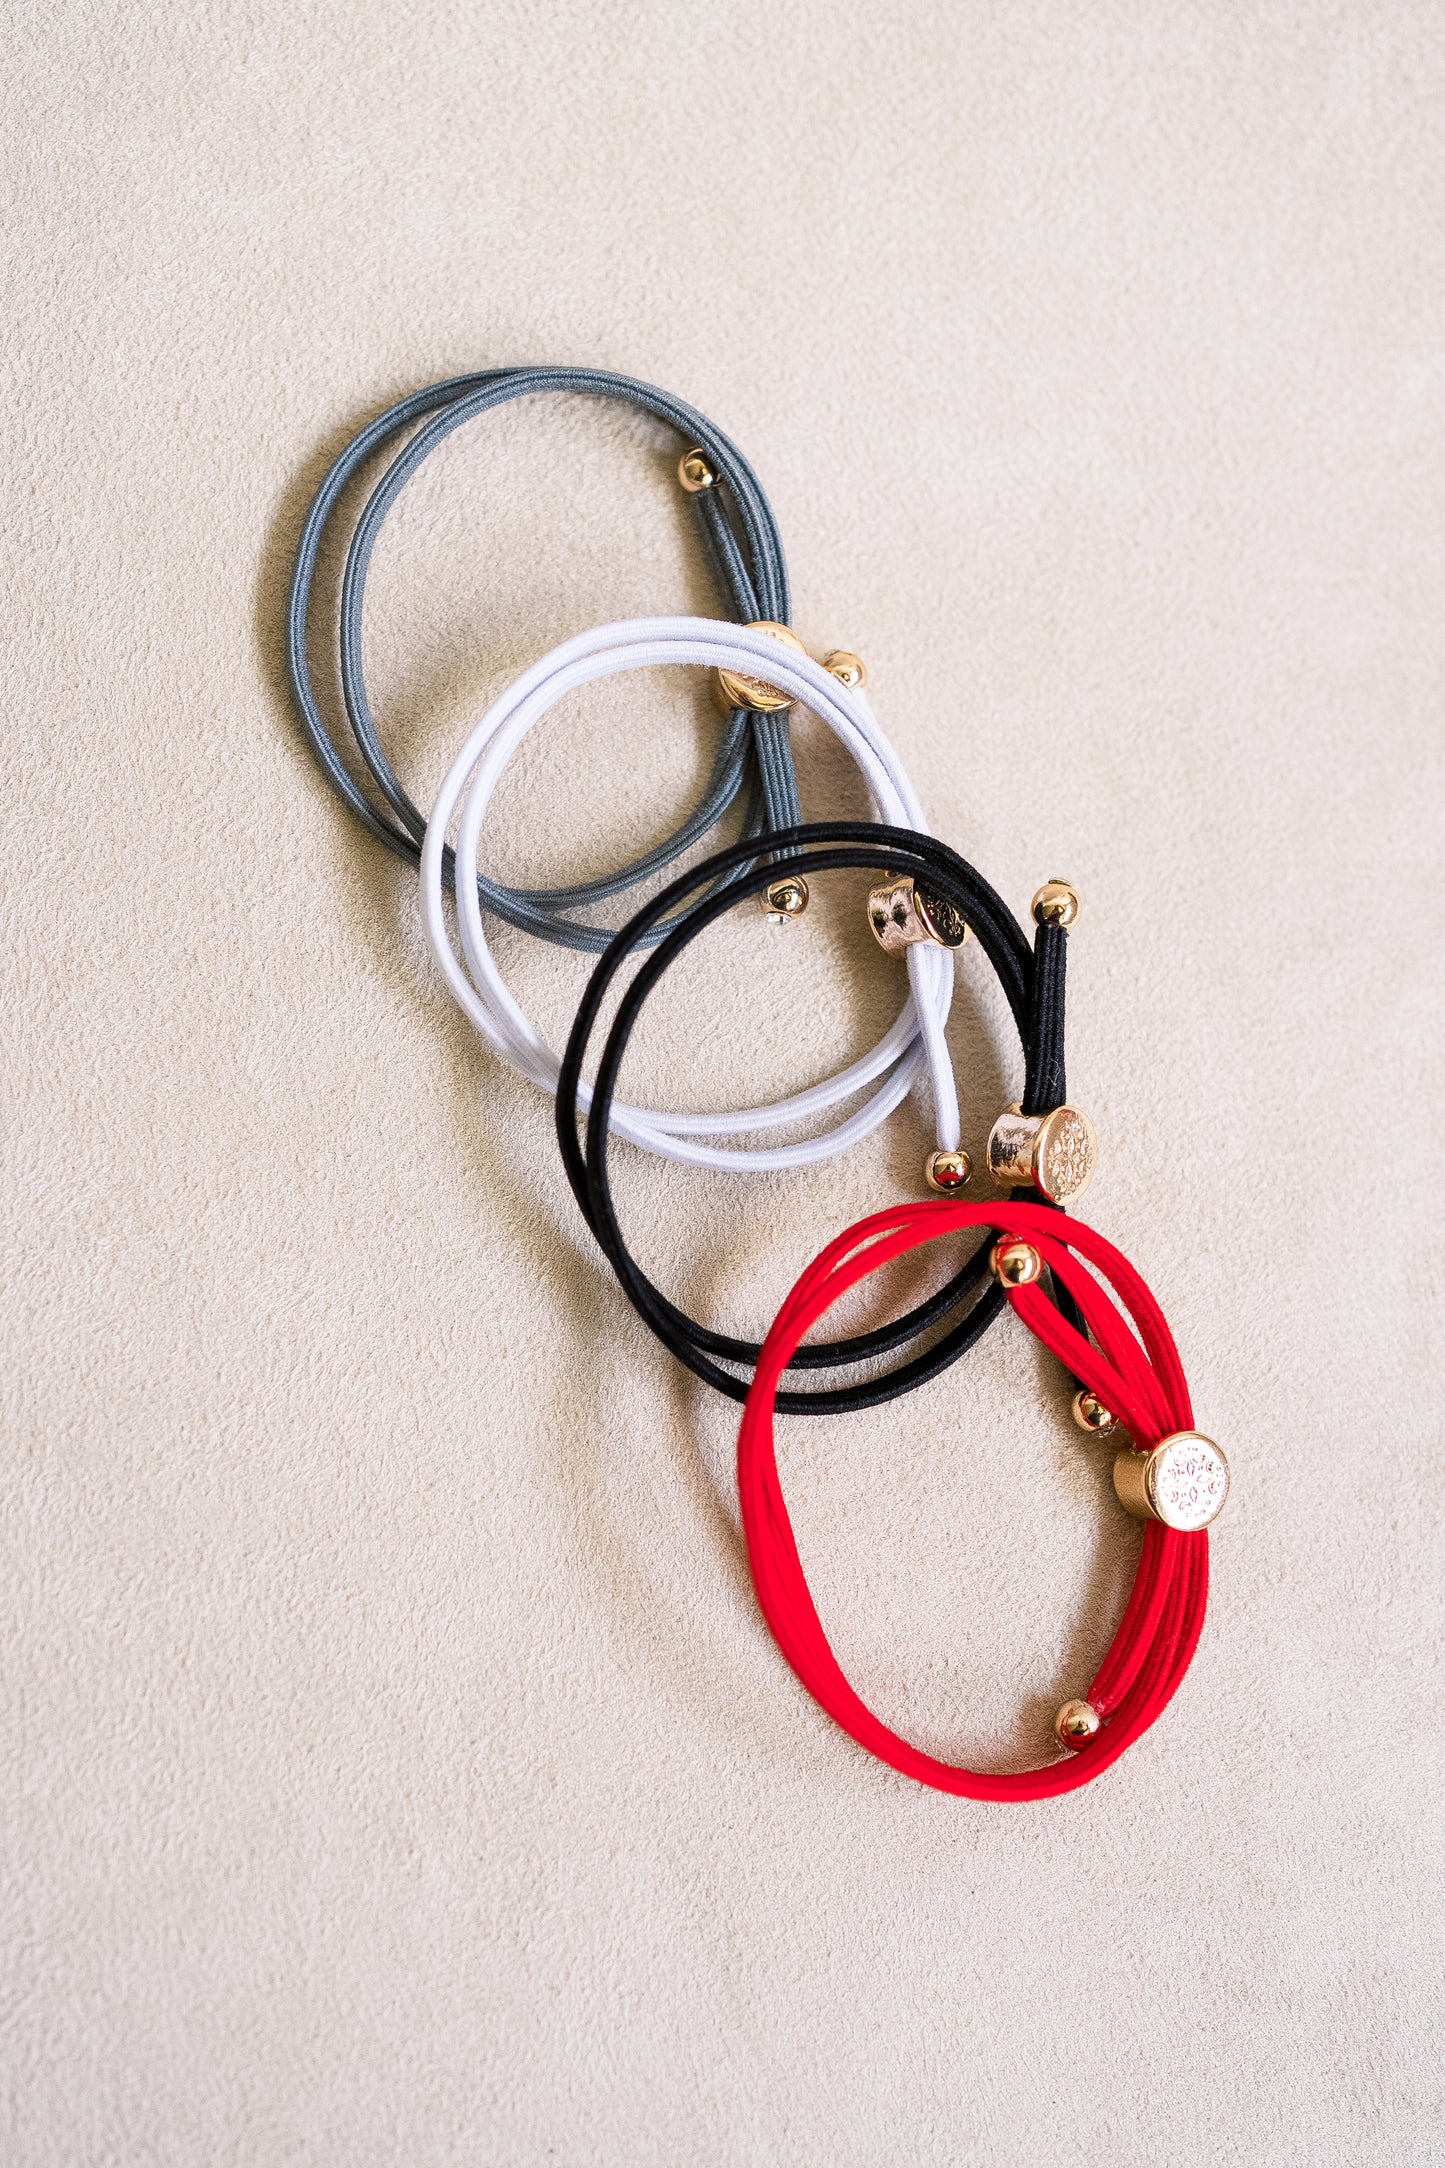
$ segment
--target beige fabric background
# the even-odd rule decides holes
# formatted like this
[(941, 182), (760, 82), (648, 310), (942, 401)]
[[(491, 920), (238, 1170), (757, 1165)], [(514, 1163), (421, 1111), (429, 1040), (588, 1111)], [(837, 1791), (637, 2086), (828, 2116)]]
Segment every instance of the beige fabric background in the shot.
[[(1413, 2163), (1443, 2159), (1440, 1155), (1445, 30), (1431, 0), (1028, 6), (289, 6), (22, 7), (7, 59), (4, 722), (7, 1240), (0, 2154), (14, 2168), (184, 2164)], [(596, 361), (670, 386), (734, 431), (775, 498), (808, 643), (863, 651), (879, 709), (938, 824), (1020, 907), (1051, 872), (1080, 884), (1069, 1072), (1106, 1145), (1090, 1215), (1144, 1267), (1176, 1322), (1201, 1414), (1237, 1465), (1206, 1641), (1176, 1707), (1107, 1780), (1062, 1804), (996, 1810), (933, 1796), (867, 1761), (805, 1699), (754, 1612), (728, 1486), (734, 1415), (660, 1353), (600, 1270), (557, 1169), (546, 1105), (488, 1058), (446, 1000), (420, 942), (414, 885), (340, 814), (298, 740), (278, 659), (287, 559), (310, 488), (349, 431), (391, 397), (449, 371), (533, 359)], [(841, 1656), (877, 1707), (938, 1751), (1026, 1763), (1106, 1642), (1136, 1542), (1048, 1367), (1013, 1331), (897, 1409), (783, 1432), (785, 1479)], [(379, 552), (368, 638), (380, 712), (407, 771), (429, 790), (482, 702), (552, 642), (602, 617), (708, 604), (662, 430), (579, 402), (531, 403), (456, 440), (417, 486)], [(699, 1104), (812, 1076), (879, 1024), (897, 987), (839, 880), (805, 928), (730, 927), (667, 989), (629, 1076)], [(662, 680), (574, 701), (531, 745), (489, 823), (495, 865), (556, 875), (615, 864), (689, 800), (717, 728), (704, 690)], [(913, 1108), (832, 1171), (749, 1186), (619, 1156), (623, 1200), (646, 1256), (710, 1316), (761, 1325), (801, 1261), (852, 1215), (916, 1183), (927, 1109)], [(995, 1001), (971, 964), (956, 1031), (968, 1137), (976, 1146), (1018, 1077)], [(507, 940), (517, 985), (560, 1033), (584, 966)], [(857, 806), (847, 774), (799, 727), (809, 805)]]

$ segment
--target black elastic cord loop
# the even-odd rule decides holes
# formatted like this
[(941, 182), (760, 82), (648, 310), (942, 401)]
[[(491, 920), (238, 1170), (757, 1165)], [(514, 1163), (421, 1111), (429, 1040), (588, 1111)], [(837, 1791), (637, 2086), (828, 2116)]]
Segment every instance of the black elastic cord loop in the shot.
[(1030, 1036), (1031, 1055), (1021, 1107), (1022, 1114), (1032, 1117), (1041, 1115), (1064, 1103), (1067, 1097), (1063, 1029), (1068, 934), (1064, 926), (1050, 923), (1039, 926), (1035, 935), (1033, 1003)]
[[(358, 819), (397, 857), (417, 863), (427, 821), (398, 778), (380, 741), (366, 690), (361, 647), (365, 584), (377, 535), (395, 497), (427, 455), (457, 427), (507, 400), (544, 390), (582, 393), (633, 404), (675, 429), (685, 447), (697, 445), (716, 475), (714, 486), (691, 497), (704, 547), (738, 621), (789, 621), (790, 597), (783, 546), (770, 506), (746, 457), (706, 417), (662, 390), (610, 372), (562, 367), (526, 367), (483, 371), (430, 386), (397, 403), (362, 429), (335, 461), (317, 491), (299, 539), (287, 616), (287, 658), (292, 690), (305, 734), (326, 780)], [(716, 827), (756, 769), (761, 784), (762, 810), (746, 833), (761, 836), (798, 820), (798, 802), (787, 717), (760, 717), (734, 709), (723, 746), (698, 805), (670, 837), (612, 876), (555, 890), (517, 890), (479, 878), (478, 893), (485, 907), (532, 933), (572, 948), (601, 951), (609, 932), (559, 916), (620, 893), (671, 862)], [(326, 529), (348, 484), (365, 461), (416, 426), (372, 491), (351, 539), (342, 586), (340, 652), (343, 703), (351, 731), (383, 802), (377, 806), (348, 767), (326, 726), (315, 692), (307, 649), (307, 617), (318, 557)], [(443, 878), (454, 881), (454, 861), (448, 849)]]
[[(1064, 925), (1044, 922), (1036, 930), (1033, 1023), (1031, 1034), (1033, 1052), (1020, 1111), (1029, 1118), (1046, 1114), (1065, 1102), (1067, 1096), (1063, 1030), (1068, 933)], [(1064, 1318), (1087, 1338), (1084, 1318), (1068, 1289), (1049, 1274), (1052, 1297)], [(1039, 1201), (1047, 1206), (1053, 1201), (1042, 1197)]]
[[(757, 1360), (758, 1345), (713, 1332), (687, 1317), (641, 1271), (626, 1248), (611, 1197), (607, 1152), (610, 1110), (625, 1046), (646, 999), (669, 965), (712, 921), (780, 876), (855, 867), (920, 878), (955, 904), (971, 925), (1002, 984), (1031, 1065), (1036, 1067), (1039, 1024), (1062, 1046), (1062, 1013), (1036, 1016), (1034, 958), (1017, 922), (997, 894), (967, 862), (933, 838), (872, 823), (840, 822), (805, 826), (771, 839), (780, 855), (765, 869), (750, 863), (745, 845), (721, 851), (653, 897), (612, 940), (589, 980), (561, 1064), (556, 1097), (556, 1130), (568, 1178), (584, 1216), (641, 1317), (690, 1370), (735, 1401), (745, 1399), (748, 1382), (719, 1367), (723, 1361), (750, 1366)], [(777, 1405), (786, 1412), (841, 1412), (885, 1403), (938, 1373), (973, 1344), (1004, 1305), (1002, 1289), (990, 1283), (962, 1319), (927, 1349), (885, 1376), (810, 1392), (781, 1393)], [(934, 1295), (888, 1326), (848, 1339), (799, 1349), (790, 1368), (837, 1367), (887, 1353), (933, 1327), (979, 1285), (984, 1271), (985, 1244)], [(630, 953), (644, 945), (653, 922), (676, 911), (673, 929), (640, 967), (621, 996), (594, 1083), (585, 1154), (578, 1133), (578, 1094), (587, 1048), (609, 989)], [(684, 909), (685, 898), (704, 880), (710, 891)], [(1063, 974), (1053, 973), (1054, 1000), (1062, 1001)]]

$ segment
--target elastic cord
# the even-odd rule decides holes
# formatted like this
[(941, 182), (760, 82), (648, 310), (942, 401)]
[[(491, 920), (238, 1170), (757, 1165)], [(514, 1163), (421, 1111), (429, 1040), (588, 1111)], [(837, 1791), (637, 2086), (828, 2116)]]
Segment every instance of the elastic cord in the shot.
[(1031, 1042), (1035, 1049), (1035, 1064), (1026, 1086), (1020, 1112), (1027, 1116), (1039, 1116), (1064, 1103), (1067, 1097), (1063, 1034), (1068, 933), (1063, 925), (1046, 922), (1036, 933)]
[[(858, 867), (918, 879), (961, 911), (997, 974), (1026, 1050), (1026, 1086), (1038, 1091), (1038, 1020), (1034, 998), (1035, 962), (1022, 931), (1000, 898), (967, 862), (934, 838), (866, 823), (825, 823), (774, 838), (780, 854), (770, 870), (748, 865), (745, 844), (718, 853), (654, 897), (616, 937), (595, 969), (577, 1013), (558, 1077), (556, 1116), (560, 1149), (575, 1197), (627, 1295), (650, 1328), (690, 1370), (732, 1399), (745, 1400), (748, 1382), (722, 1365), (752, 1366), (759, 1359), (758, 1345), (716, 1333), (695, 1322), (663, 1295), (632, 1258), (616, 1215), (610, 1188), (608, 1145), (612, 1095), (628, 1041), (650, 991), (688, 944), (727, 910), (755, 895), (772, 878)], [(834, 1413), (885, 1403), (937, 1374), (972, 1345), (1003, 1307), (999, 1289), (992, 1285), (929, 1347), (892, 1371), (839, 1386), (779, 1392), (776, 1405), (785, 1412)], [(970, 1257), (935, 1294), (890, 1325), (864, 1335), (790, 1351), (790, 1368), (820, 1368), (872, 1362), (937, 1326), (978, 1290), (982, 1256)], [(679, 917), (675, 930), (648, 957), (622, 992), (597, 1070), (583, 1148), (576, 1128), (583, 1097), (579, 1080), (591, 1037), (614, 980), (652, 920), (675, 910), (695, 882), (708, 891)], [(1062, 1046), (1062, 1015), (1048, 1012), (1046, 1038)], [(1053, 975), (1056, 1000), (1062, 1001), (1063, 975)]]
[(779, 1482), (774, 1433), (777, 1388), (800, 1338), (842, 1294), (888, 1262), (930, 1241), (981, 1229), (1024, 1238), (1037, 1248), (1053, 1279), (1066, 1285), (1093, 1339), (1087, 1338), (1061, 1315), (1039, 1283), (1009, 1289), (1007, 1299), (1020, 1318), (1127, 1426), (1138, 1449), (1148, 1451), (1165, 1435), (1194, 1426), (1188, 1390), (1169, 1328), (1143, 1280), (1111, 1244), (1066, 1213), (1011, 1201), (973, 1205), (941, 1200), (901, 1206), (858, 1222), (819, 1255), (791, 1289), (764, 1344), (739, 1431), (738, 1471), (743, 1523), (757, 1598), (779, 1647), (809, 1692), (851, 1737), (896, 1770), (936, 1789), (981, 1800), (1037, 1800), (1079, 1788), (1116, 1761), (1167, 1706), (1189, 1666), (1202, 1629), (1208, 1586), (1208, 1537), (1147, 1523), (1135, 1582), (1116, 1635), (1085, 1697), (1105, 1723), (1093, 1738), (1065, 1760), (1028, 1772), (988, 1774), (951, 1764), (919, 1750), (875, 1716), (854, 1692), (838, 1664), (811, 1598)]
[[(764, 675), (830, 727), (859, 766), (875, 806), (886, 820), (915, 831), (924, 823), (921, 808), (901, 764), (862, 691), (848, 688), (811, 659), (758, 632), (701, 618), (663, 618), (599, 627), (555, 649), (505, 691), (471, 732), (438, 792), (421, 858), (421, 895), (427, 938), (459, 1004), (496, 1052), (544, 1090), (555, 1090), (560, 1065), (503, 982), (483, 925), (484, 885), (476, 874), (482, 820), (507, 762), (527, 733), (566, 692), (611, 675), (670, 663)], [(758, 1172), (813, 1165), (847, 1148), (888, 1118), (926, 1064), (930, 1076), (939, 1149), (955, 1150), (960, 1132), (956, 1093), (944, 1032), (953, 989), (953, 958), (943, 949), (914, 947), (907, 958), (911, 993), (893, 1027), (870, 1052), (831, 1079), (765, 1106), (698, 1116), (613, 1103), (610, 1121), (619, 1134), (661, 1156), (732, 1172)], [(775, 1128), (816, 1117), (871, 1086), (872, 1096), (831, 1131), (765, 1147), (723, 1146), (706, 1139)], [(445, 907), (445, 837), (454, 812), (458, 814), (454, 861), (461, 870), (456, 907), (463, 957), (453, 947)], [(655, 940), (671, 931), (667, 914), (651, 908), (631, 922)], [(667, 892), (681, 898), (712, 877), (705, 870)], [(758, 854), (743, 844), (742, 861), (750, 864)], [(760, 887), (778, 872), (762, 868)]]
[[(312, 750), (330, 786), (370, 832), (396, 856), (417, 863), (426, 821), (396, 774), (380, 740), (365, 683), (362, 642), (365, 589), (371, 559), (386, 513), (418, 467), (456, 428), (512, 398), (547, 391), (587, 394), (637, 406), (675, 430), (682, 444), (700, 448), (716, 479), (691, 497), (707, 555), (729, 607), (741, 621), (788, 622), (790, 598), (782, 543), (769, 504), (747, 459), (705, 416), (660, 389), (611, 372), (563, 367), (523, 367), (484, 371), (434, 384), (393, 405), (359, 432), (336, 459), (316, 493), (298, 543), (287, 618), (287, 663), (296, 705)], [(749, 794), (743, 833), (760, 836), (801, 819), (787, 714), (762, 715), (733, 709), (700, 802), (674, 833), (613, 875), (552, 890), (483, 885), (486, 906), (534, 935), (571, 947), (599, 953), (608, 930), (574, 922), (565, 914), (606, 901), (671, 863), (714, 829), (742, 790)], [(343, 580), (339, 632), (342, 693), (348, 724), (383, 801), (377, 805), (357, 781), (327, 729), (315, 692), (308, 653), (307, 619), (319, 552), (347, 485), (369, 459), (414, 428), (373, 489), (352, 536)]]

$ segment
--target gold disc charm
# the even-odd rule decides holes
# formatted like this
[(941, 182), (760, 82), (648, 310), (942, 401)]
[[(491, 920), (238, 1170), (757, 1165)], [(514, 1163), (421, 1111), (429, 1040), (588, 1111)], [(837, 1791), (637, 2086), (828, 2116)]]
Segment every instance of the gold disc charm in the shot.
[(1230, 1479), (1226, 1458), (1216, 1443), (1196, 1430), (1168, 1435), (1148, 1454), (1126, 1448), (1116, 1456), (1113, 1473), (1116, 1492), (1125, 1509), (1136, 1518), (1156, 1520), (1180, 1532), (1197, 1532), (1209, 1526), (1221, 1511), (1228, 1494)]
[[(787, 710), (793, 704), (792, 696), (782, 692), (761, 677), (730, 669), (720, 669), (717, 674), (722, 696), (729, 709), (743, 707), (755, 712), (772, 713)], [(766, 634), (806, 655), (804, 645), (790, 627), (772, 621), (757, 621), (744, 628)]]
[(1010, 1187), (1033, 1186), (1053, 1202), (1067, 1208), (1081, 1198), (1091, 1184), (1097, 1165), (1097, 1140), (1090, 1119), (1074, 1107), (1059, 1107), (1043, 1117), (1023, 1117), (1016, 1102), (997, 1118), (988, 1141), (988, 1172), (994, 1180)]

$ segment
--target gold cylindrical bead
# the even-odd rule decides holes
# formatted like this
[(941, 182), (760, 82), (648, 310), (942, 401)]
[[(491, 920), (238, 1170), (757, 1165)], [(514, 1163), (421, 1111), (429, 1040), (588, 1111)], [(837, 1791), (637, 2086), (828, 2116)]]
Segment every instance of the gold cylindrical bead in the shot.
[(1191, 1431), (1168, 1435), (1147, 1453), (1125, 1448), (1115, 1458), (1113, 1477), (1116, 1493), (1127, 1512), (1139, 1519), (1152, 1519), (1180, 1532), (1196, 1532), (1209, 1526), (1218, 1515), (1228, 1495), (1230, 1479), (1226, 1458), (1216, 1443), (1201, 1433)]
[(921, 888), (911, 877), (887, 880), (870, 890), (867, 907), (868, 922), (875, 938), (886, 952), (901, 952), (911, 945), (926, 942), (952, 950), (961, 947), (968, 937), (968, 924), (959, 911), (945, 896)]
[(1068, 1207), (1082, 1197), (1092, 1182), (1097, 1167), (1097, 1139), (1089, 1118), (1073, 1107), (1062, 1106), (1043, 1116), (1023, 1116), (1016, 1102), (997, 1118), (988, 1141), (988, 1172), (994, 1180), (1008, 1187), (1032, 1187), (1057, 1204)]

